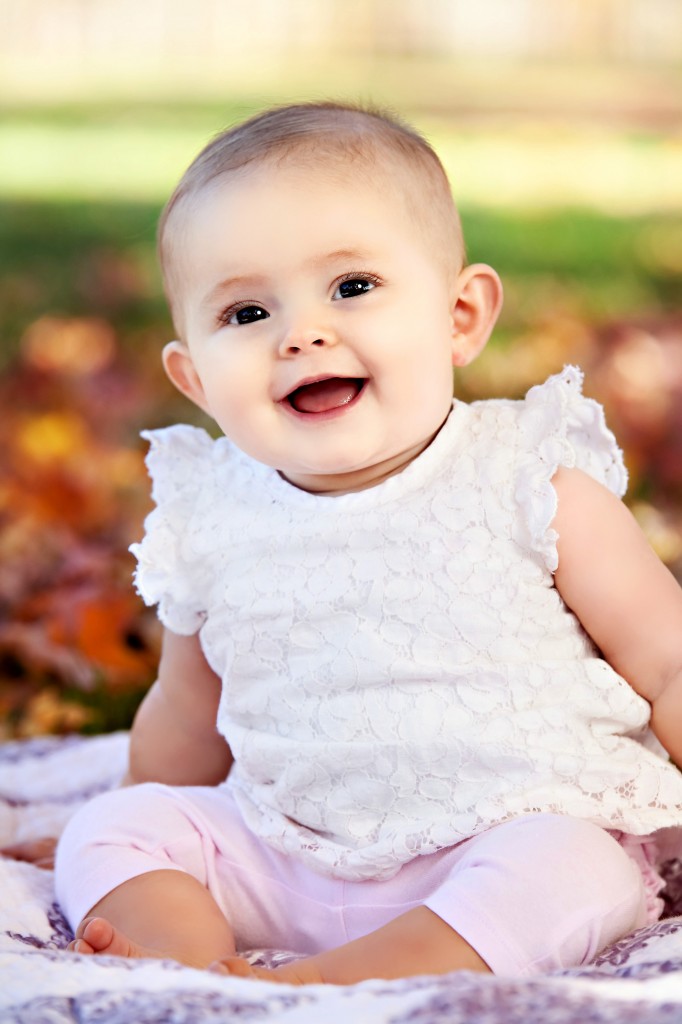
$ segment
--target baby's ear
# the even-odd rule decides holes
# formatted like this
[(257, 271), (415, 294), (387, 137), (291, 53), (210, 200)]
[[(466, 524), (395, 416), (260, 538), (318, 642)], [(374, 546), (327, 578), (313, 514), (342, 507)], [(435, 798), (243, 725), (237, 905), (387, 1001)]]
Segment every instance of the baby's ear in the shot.
[(205, 412), (209, 412), (203, 387), (195, 368), (188, 348), (182, 341), (174, 340), (165, 345), (162, 354), (163, 366), (168, 377), (177, 389)]
[(454, 366), (465, 366), (474, 360), (486, 345), (498, 317), (503, 302), (503, 289), (499, 276), (493, 268), (484, 264), (473, 264), (463, 269), (457, 279), (455, 301), (452, 313), (452, 361)]

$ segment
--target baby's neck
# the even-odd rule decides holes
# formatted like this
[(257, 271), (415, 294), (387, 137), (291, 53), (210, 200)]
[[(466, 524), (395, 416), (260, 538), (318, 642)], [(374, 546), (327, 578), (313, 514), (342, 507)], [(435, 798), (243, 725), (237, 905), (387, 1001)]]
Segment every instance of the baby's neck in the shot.
[(442, 424), (435, 433), (413, 447), (377, 464), (344, 473), (319, 475), (313, 474), (298, 474), (293, 479), (280, 471), (280, 476), (295, 487), (317, 495), (334, 497), (357, 492), (376, 487), (392, 476), (399, 474), (419, 456), (431, 443), (442, 428)]

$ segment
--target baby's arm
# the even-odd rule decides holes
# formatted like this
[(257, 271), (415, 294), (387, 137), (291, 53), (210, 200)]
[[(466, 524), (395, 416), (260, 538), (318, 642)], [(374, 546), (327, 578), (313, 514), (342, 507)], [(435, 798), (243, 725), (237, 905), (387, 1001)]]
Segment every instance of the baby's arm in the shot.
[(229, 747), (215, 726), (220, 695), (220, 680), (210, 668), (203, 654), (197, 636), (183, 637), (166, 630), (164, 634), (158, 677), (140, 705), (132, 727), (130, 741), (130, 763), (126, 783), (156, 781), (174, 785), (211, 785), (219, 783), (227, 776), (233, 760)]
[(682, 767), (682, 591), (672, 575), (653, 552), (628, 508), (609, 491), (580, 470), (561, 468), (553, 480), (558, 499), (558, 511), (553, 525), (558, 534), (559, 565), (555, 577), (556, 587), (613, 668), (652, 706), (651, 727), (676, 764)]

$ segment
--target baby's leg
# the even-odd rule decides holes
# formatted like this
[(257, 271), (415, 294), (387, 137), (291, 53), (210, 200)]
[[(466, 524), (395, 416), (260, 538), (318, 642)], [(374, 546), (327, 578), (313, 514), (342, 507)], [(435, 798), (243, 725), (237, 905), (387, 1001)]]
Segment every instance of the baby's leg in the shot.
[[(639, 869), (608, 832), (585, 821), (548, 814), (537, 814), (508, 822), (434, 857), (437, 872), (445, 869), (437, 883), (419, 897), (422, 906), (399, 914), (394, 920), (342, 946), (270, 972), (256, 971), (231, 959), (223, 966), (229, 973), (250, 974), (293, 983), (327, 982), (345, 984), (372, 978), (392, 978), (468, 969), (510, 976), (524, 976), (588, 963), (606, 946), (647, 922), (644, 887)], [(354, 905), (362, 914), (367, 906), (378, 905), (376, 883), (356, 883), (356, 894), (369, 884), (369, 898)], [(402, 870), (419, 873), (419, 862)], [(347, 906), (345, 918), (351, 922), (353, 907)]]
[(117, 887), (95, 905), (76, 929), (76, 939), (68, 946), (74, 952), (86, 954), (101, 954), (131, 957), (147, 957), (170, 958), (194, 967), (205, 967), (217, 959), (235, 955), (234, 938), (229, 924), (206, 888), (190, 875), (175, 870), (159, 870), (138, 875)]
[(459, 865), (424, 903), (467, 938), (497, 976), (525, 976), (574, 967), (591, 962), (604, 948), (647, 923), (646, 895), (641, 871), (616, 840), (603, 829), (585, 820), (545, 813), (516, 818), (496, 827), (463, 844), (465, 856)]
[(211, 969), (217, 972), (298, 985), (321, 983), (348, 985), (373, 978), (394, 979), (425, 974), (443, 974), (458, 970), (489, 972), (487, 964), (459, 934), (428, 908), (422, 906), (410, 910), (377, 930), (337, 948), (317, 954), (271, 970), (253, 967), (240, 958), (228, 958), (214, 964)]
[(215, 896), (221, 891), (216, 879), (215, 842), (210, 826), (191, 795), (202, 791), (185, 790), (183, 795), (166, 787), (143, 785), (115, 791), (96, 798), (74, 816), (65, 829), (56, 854), (56, 893), (69, 921), (75, 928), (76, 938), (70, 947), (74, 952), (130, 956), (170, 957), (194, 966), (205, 966), (217, 958), (235, 954), (233, 931)]

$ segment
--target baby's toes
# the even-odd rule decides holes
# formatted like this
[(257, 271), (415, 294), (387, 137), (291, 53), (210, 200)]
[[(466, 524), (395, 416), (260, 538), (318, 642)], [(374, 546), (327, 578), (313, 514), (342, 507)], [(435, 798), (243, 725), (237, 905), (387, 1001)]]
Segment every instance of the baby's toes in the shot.
[(95, 949), (99, 951), (108, 951), (117, 938), (117, 933), (112, 924), (106, 918), (95, 917), (85, 921), (81, 937)]
[(87, 955), (93, 955), (95, 951), (91, 945), (81, 938), (76, 938), (67, 944), (66, 950), (70, 952)]
[(258, 976), (256, 971), (248, 961), (241, 957), (235, 956), (233, 957), (226, 957), (210, 964), (208, 970), (214, 973), (242, 977), (254, 978)]

